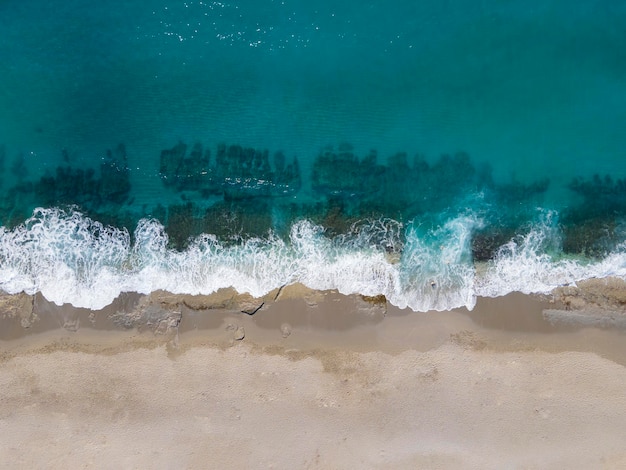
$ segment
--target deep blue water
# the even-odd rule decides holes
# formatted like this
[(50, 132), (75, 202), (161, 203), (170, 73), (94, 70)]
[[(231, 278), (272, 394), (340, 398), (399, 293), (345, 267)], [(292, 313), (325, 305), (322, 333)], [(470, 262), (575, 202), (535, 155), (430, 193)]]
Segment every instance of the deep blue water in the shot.
[(0, 2), (0, 138), (2, 167), (0, 173), (0, 289), (43, 293), (48, 299), (96, 308), (105, 305), (121, 292), (161, 289), (202, 294), (229, 286), (258, 295), (286, 283), (301, 282), (315, 288), (384, 295), (394, 304), (420, 310), (472, 306), (476, 295), (502, 295), (510, 291), (540, 292), (590, 276), (625, 275), (626, 151), (626, 3), (611, 1), (556, 1), (533, 5), (519, 1), (432, 1), (360, 2), (241, 0), (230, 2), (169, 1), (53, 2)]

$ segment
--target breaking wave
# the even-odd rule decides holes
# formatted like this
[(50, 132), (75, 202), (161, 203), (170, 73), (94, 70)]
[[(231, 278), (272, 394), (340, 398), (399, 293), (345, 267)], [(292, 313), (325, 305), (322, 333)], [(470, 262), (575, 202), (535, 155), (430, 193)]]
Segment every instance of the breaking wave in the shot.
[(436, 228), (422, 228), (418, 220), (405, 225), (391, 219), (365, 220), (353, 226), (349, 233), (330, 238), (322, 227), (305, 220), (294, 223), (286, 240), (274, 235), (225, 244), (212, 235), (204, 234), (194, 239), (183, 252), (169, 248), (167, 235), (159, 220), (141, 219), (131, 235), (127, 230), (106, 226), (75, 211), (40, 207), (22, 224), (13, 229), (0, 228), (0, 289), (10, 294), (39, 292), (50, 301), (60, 305), (66, 303), (95, 310), (105, 307), (123, 292), (150, 293), (158, 289), (183, 294), (210, 294), (222, 288), (231, 288), (259, 297), (281, 286), (297, 282), (318, 290), (335, 289), (344, 294), (384, 295), (391, 304), (416, 311), (445, 310), (464, 306), (472, 310), (478, 296), (497, 297), (516, 290), (525, 293), (548, 293), (554, 288), (588, 278), (609, 276), (626, 277), (626, 247), (623, 243), (599, 261), (566, 258), (559, 249), (559, 233), (554, 213), (546, 212), (526, 233), (518, 235), (501, 247), (494, 259), (479, 266), (472, 261), (471, 246), (472, 234), (483, 222), (472, 214), (458, 215), (445, 220)]

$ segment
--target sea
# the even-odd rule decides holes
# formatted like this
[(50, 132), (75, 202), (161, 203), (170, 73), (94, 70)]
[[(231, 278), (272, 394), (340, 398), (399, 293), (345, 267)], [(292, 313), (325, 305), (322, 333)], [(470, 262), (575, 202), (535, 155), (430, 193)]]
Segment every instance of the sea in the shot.
[(202, 0), (65, 0), (61, 2), (2, 0), (0, 12), (0, 291), (41, 295), (55, 303), (100, 310), (124, 292), (148, 293), (161, 289), (174, 293), (209, 294), (226, 287), (258, 297), (284, 285), (300, 283), (311, 288), (386, 298), (393, 305), (418, 311), (473, 308), (478, 297), (499, 297), (515, 291), (540, 294), (587, 278), (626, 277), (626, 3), (612, 0), (554, 0), (543, 2), (512, 0), (358, 0)]

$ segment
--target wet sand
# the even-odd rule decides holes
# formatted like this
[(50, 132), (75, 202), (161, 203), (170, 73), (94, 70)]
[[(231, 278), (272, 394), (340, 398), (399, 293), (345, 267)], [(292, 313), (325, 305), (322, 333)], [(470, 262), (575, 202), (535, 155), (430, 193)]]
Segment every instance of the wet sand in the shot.
[(227, 291), (204, 297), (177, 296), (160, 291), (147, 297), (128, 293), (101, 312), (54, 306), (40, 296), (3, 296), (0, 305), (0, 434), (0, 456), (14, 468), (462, 468), (626, 468), (626, 368), (626, 329), (622, 329), (624, 285), (620, 281), (602, 280), (540, 298), (515, 294), (496, 299), (480, 299), (474, 311), (416, 313), (397, 309), (379, 298), (371, 299), (328, 292), (315, 292), (293, 285), (259, 300)]

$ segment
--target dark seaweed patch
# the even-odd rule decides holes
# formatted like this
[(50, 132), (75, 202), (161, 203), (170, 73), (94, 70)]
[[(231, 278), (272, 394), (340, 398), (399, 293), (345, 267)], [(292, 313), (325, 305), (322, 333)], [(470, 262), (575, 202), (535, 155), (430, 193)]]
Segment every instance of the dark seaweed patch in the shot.
[[(306, 218), (325, 228), (327, 236), (333, 237), (352, 232), (361, 220), (395, 219), (400, 223), (413, 222), (433, 226), (441, 222), (442, 214), (455, 215), (469, 207), (483, 219), (484, 225), (473, 235), (472, 252), (475, 260), (490, 260), (506, 242), (526, 230), (550, 185), (546, 178), (531, 182), (496, 182), (488, 165), (476, 165), (467, 153), (445, 154), (430, 162), (423, 156), (399, 152), (382, 161), (375, 149), (359, 157), (349, 143), (322, 148), (304, 175), (298, 159), (283, 152), (219, 143), (214, 152), (199, 142), (189, 145), (179, 142), (158, 155), (159, 177), (164, 189), (164, 198), (151, 205), (135, 206), (130, 180), (129, 157), (122, 143), (108, 152), (98, 168), (83, 168), (73, 165), (68, 150), (63, 150), (63, 164), (35, 180), (29, 174), (24, 155), (19, 154), (5, 172), (6, 149), (0, 146), (0, 168), (4, 190), (0, 211), (1, 222), (8, 227), (24, 221), (36, 206), (72, 206), (103, 223), (132, 229), (141, 217), (154, 217), (165, 225), (172, 248), (185, 249), (192, 238), (202, 233), (211, 233), (227, 244), (251, 237), (265, 237), (270, 231), (286, 238), (293, 222)], [(624, 239), (623, 219), (626, 214), (626, 181), (595, 175), (590, 178), (576, 178), (567, 186), (577, 197), (577, 201), (560, 212), (564, 252), (600, 257)]]
[(601, 257), (613, 249), (616, 244), (624, 240), (623, 220), (626, 215), (626, 181), (621, 179), (614, 181), (610, 175), (600, 176), (596, 174), (588, 179), (577, 177), (567, 187), (578, 196), (579, 202), (563, 211), (562, 222), (564, 237), (563, 250), (567, 253), (580, 253), (592, 257)]

